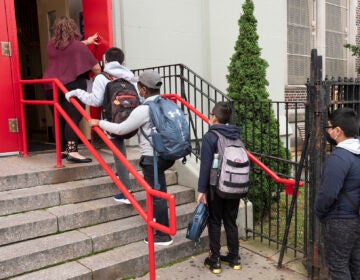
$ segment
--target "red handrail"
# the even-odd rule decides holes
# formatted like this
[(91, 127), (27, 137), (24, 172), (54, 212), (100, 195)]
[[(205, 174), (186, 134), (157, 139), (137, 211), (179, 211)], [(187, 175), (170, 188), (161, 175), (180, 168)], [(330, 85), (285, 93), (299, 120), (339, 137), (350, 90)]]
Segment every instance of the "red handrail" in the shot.
[[(154, 190), (150, 186), (138, 172), (109, 139), (99, 127), (92, 128), (140, 184), (146, 192), (146, 212), (137, 201), (130, 193), (101, 156), (91, 144), (76, 125), (62, 108), (58, 101), (58, 88), (64, 93), (69, 92), (57, 78), (52, 79), (19, 80), (21, 84), (38, 84), (51, 83), (52, 85), (54, 99), (49, 101), (39, 100), (25, 100), (24, 97), (23, 87), (20, 87), (21, 117), (21, 123), (23, 139), (23, 155), (28, 156), (25, 107), (26, 104), (43, 105), (54, 105), (54, 120), (55, 130), (57, 167), (62, 167), (60, 140), (59, 114), (65, 119), (80, 139), (94, 156), (105, 171), (112, 179), (120, 190), (129, 200), (135, 209), (146, 222), (148, 227), (149, 269), (150, 279), (155, 280), (155, 261), (154, 238), (154, 229), (159, 230), (171, 235), (176, 235), (176, 203), (174, 195)], [(153, 221), (153, 196), (159, 197), (168, 201), (169, 209), (169, 227), (161, 225)], [(296, 180), (281, 178), (248, 151), (249, 158), (269, 175), (273, 179), (277, 182), (285, 185), (294, 187)], [(208, 124), (210, 120), (189, 103), (176, 94), (163, 94), (162, 96), (170, 99), (179, 101), (204, 121)], [(90, 117), (77, 101), (74, 97), (69, 100), (87, 121)], [(300, 182), (301, 187), (304, 182)]]
[[(25, 104), (44, 105), (54, 105), (54, 118), (56, 145), (56, 152), (57, 162), (56, 167), (62, 167), (60, 141), (59, 114), (66, 120), (77, 135), (93, 155), (105, 171), (112, 179), (120, 190), (129, 200), (134, 208), (147, 223), (148, 233), (149, 263), (149, 272), (151, 280), (155, 280), (155, 261), (154, 238), (154, 229), (164, 232), (170, 235), (176, 235), (176, 202), (175, 195), (155, 190), (150, 186), (126, 158), (109, 139), (99, 127), (93, 127), (93, 129), (116, 156), (146, 191), (146, 206), (147, 212), (143, 209), (136, 199), (130, 194), (128, 190), (118, 178), (109, 166), (63, 109), (58, 102), (58, 88), (64, 93), (69, 92), (60, 81), (54, 78), (54, 79), (19, 80), (21, 84), (39, 84), (50, 83), (52, 84), (54, 100), (45, 101), (43, 100), (25, 100), (24, 97), (23, 87), (20, 87), (21, 117), (23, 137), (23, 155), (28, 157), (28, 150), (26, 128)], [(153, 196), (159, 197), (168, 201), (169, 213), (169, 226), (167, 227), (158, 223), (153, 220)], [(77, 101), (74, 97), (69, 100), (87, 121), (90, 117)]]
[[(248, 156), (250, 160), (254, 162), (257, 165), (275, 181), (278, 183), (285, 185), (285, 189), (287, 194), (293, 194), (293, 191), (295, 188), (296, 181), (292, 179), (288, 179), (279, 177), (276, 173), (269, 168), (258, 159), (249, 151), (247, 151)], [(200, 112), (193, 106), (189, 103), (176, 94), (164, 94), (161, 96), (163, 96), (170, 99), (174, 101), (176, 100), (180, 102), (199, 117), (205, 122), (209, 124), (209, 119), (204, 115)], [(299, 186), (303, 186), (305, 182), (299, 182)]]

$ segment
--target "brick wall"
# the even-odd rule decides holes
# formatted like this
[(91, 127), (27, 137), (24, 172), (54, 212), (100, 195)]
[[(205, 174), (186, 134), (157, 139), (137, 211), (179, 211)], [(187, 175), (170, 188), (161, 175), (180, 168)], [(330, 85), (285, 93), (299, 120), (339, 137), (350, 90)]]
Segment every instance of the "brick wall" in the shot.
[[(307, 98), (307, 94), (306, 87), (304, 86), (286, 86), (285, 89), (285, 102), (306, 102)], [(291, 103), (290, 106), (291, 108)]]

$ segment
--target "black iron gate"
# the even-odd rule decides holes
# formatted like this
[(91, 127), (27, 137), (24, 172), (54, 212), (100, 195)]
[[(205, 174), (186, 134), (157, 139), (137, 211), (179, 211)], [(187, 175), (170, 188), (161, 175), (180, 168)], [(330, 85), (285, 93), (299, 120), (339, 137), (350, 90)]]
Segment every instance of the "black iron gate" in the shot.
[(327, 154), (331, 148), (326, 142), (324, 132), (324, 128), (327, 124), (328, 113), (340, 107), (352, 107), (360, 116), (360, 81), (357, 79), (328, 79), (322, 80), (322, 57), (317, 55), (317, 50), (313, 49), (311, 55), (311, 76), (307, 86), (307, 107), (306, 114), (308, 121), (305, 130), (310, 135), (310, 139), (308, 152), (309, 158), (309, 207), (307, 239), (307, 243), (305, 247), (305, 263), (311, 279), (329, 279), (328, 271), (326, 265), (324, 255), (324, 245), (322, 237), (322, 226), (314, 214), (314, 206), (316, 194), (319, 187), (323, 164)]

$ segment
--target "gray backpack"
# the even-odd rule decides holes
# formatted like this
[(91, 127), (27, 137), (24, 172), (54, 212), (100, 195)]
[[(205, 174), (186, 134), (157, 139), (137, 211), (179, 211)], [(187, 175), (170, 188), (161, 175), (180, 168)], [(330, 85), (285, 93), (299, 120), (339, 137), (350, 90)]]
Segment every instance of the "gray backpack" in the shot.
[(229, 199), (245, 197), (248, 193), (250, 164), (245, 146), (239, 138), (235, 140), (227, 138), (218, 132), (214, 130), (213, 131), (218, 137), (218, 141), (217, 143), (218, 147), (219, 161), (218, 168), (212, 168), (210, 174), (210, 185), (216, 188), (216, 192), (220, 197)]

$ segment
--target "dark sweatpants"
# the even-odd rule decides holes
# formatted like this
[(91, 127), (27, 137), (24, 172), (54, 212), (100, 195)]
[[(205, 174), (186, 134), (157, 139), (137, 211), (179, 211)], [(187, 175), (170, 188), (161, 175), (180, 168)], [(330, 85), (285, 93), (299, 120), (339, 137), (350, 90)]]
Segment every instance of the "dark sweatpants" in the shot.
[[(158, 223), (165, 226), (169, 226), (169, 222), (167, 201), (158, 197), (154, 197), (153, 202), (154, 213), (154, 217)], [(142, 155), (140, 159), (140, 165), (143, 172), (144, 178), (150, 186), (154, 188), (154, 163), (153, 156), (146, 156)], [(158, 178), (160, 187), (160, 191), (167, 193), (166, 179), (165, 176), (165, 170), (169, 169), (173, 165), (175, 161), (171, 160), (165, 160), (159, 157), (158, 158)], [(161, 235), (168, 235), (162, 232), (158, 231), (157, 230), (156, 234)]]
[(330, 219), (325, 223), (324, 230), (324, 240), (326, 260), (331, 276), (331, 280), (360, 280), (360, 218), (353, 219)]
[[(60, 127), (61, 141), (62, 151), (65, 151), (66, 147), (66, 143), (70, 141), (75, 143), (76, 148), (78, 144), (78, 138), (76, 134), (72, 129), (68, 123), (60, 116)], [(58, 94), (59, 102), (61, 106), (66, 112), (74, 123), (78, 126), (82, 118), (82, 116), (78, 110), (69, 102), (66, 99), (64, 94), (59, 90)], [(87, 88), (86, 80), (87, 74), (79, 75), (76, 80), (65, 85), (68, 90), (81, 89), (86, 90)], [(47, 100), (53, 100), (53, 90), (48, 90), (44, 93)], [(85, 104), (80, 101), (80, 100), (76, 98), (80, 105), (85, 109)], [(54, 109), (53, 106), (49, 106), (53, 114)]]
[(221, 245), (220, 241), (221, 233), (221, 225), (223, 221), (226, 235), (228, 252), (231, 257), (237, 257), (239, 254), (239, 249), (238, 228), (236, 222), (237, 217), (239, 208), (240, 198), (236, 199), (224, 199), (220, 197), (214, 192), (213, 194), (207, 196), (208, 207), (209, 211), (208, 226), (209, 237), (210, 241), (210, 245), (211, 259), (215, 260), (220, 257), (220, 251)]

